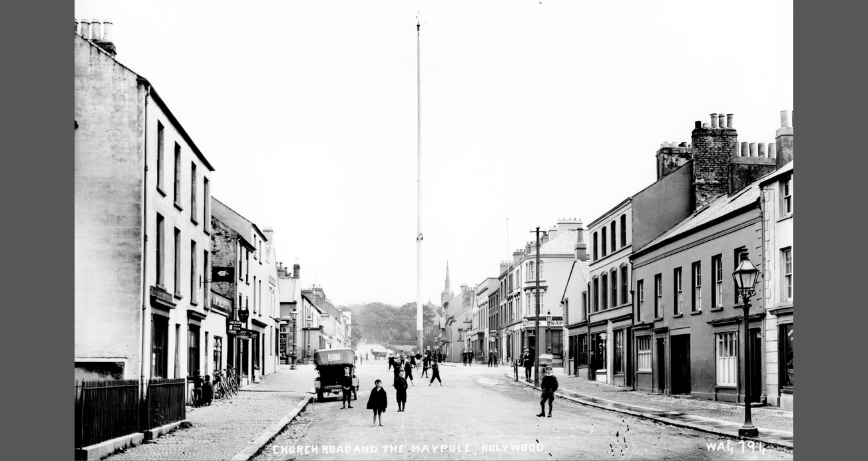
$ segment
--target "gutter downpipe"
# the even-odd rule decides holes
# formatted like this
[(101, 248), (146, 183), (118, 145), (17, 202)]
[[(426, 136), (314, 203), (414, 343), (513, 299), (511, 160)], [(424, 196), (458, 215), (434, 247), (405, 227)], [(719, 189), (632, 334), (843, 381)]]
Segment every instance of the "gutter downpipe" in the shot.
[(144, 363), (146, 355), (145, 324), (145, 319), (147, 292), (147, 277), (146, 279), (147, 261), (147, 179), (148, 175), (147, 160), (147, 109), (150, 96), (150, 85), (146, 80), (142, 79), (141, 83), (145, 84), (144, 113), (144, 119), (143, 123), (144, 139), (143, 153), (144, 161), (143, 197), (143, 251), (142, 256), (143, 260), (142, 267), (142, 299), (141, 322), (141, 347), (140, 370), (140, 384), (143, 398), (144, 394)]

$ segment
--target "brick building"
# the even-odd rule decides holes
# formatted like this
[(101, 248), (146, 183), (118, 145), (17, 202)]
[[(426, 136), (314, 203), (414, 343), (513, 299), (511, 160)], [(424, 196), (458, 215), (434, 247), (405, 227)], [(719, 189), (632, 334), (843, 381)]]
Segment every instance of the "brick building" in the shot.
[(220, 325), (210, 324), (211, 302), (205, 281), (210, 263), (210, 183), (215, 170), (147, 79), (118, 62), (109, 26), (90, 34), (89, 28), (74, 36), (75, 156), (75, 378), (130, 379), (181, 378), (203, 374), (220, 366), (209, 353), (208, 342), (225, 332)]
[(279, 311), (279, 293), (269, 296), (270, 288), (280, 289), (269, 280), (276, 275), (276, 263), (273, 258), (266, 263), (266, 255), (263, 250), (267, 243), (265, 235), (257, 226), (218, 200), (212, 197), (212, 264), (215, 271), (226, 270), (233, 274), (228, 280), (214, 278), (210, 285), (216, 299), (229, 306), (229, 313), (222, 309), (221, 314), (226, 316), (224, 322), (241, 321), (240, 330), (227, 329), (227, 362), (240, 372), (243, 384), (256, 383), (263, 374), (276, 371), (278, 357), (276, 353), (278, 326), (275, 321)]

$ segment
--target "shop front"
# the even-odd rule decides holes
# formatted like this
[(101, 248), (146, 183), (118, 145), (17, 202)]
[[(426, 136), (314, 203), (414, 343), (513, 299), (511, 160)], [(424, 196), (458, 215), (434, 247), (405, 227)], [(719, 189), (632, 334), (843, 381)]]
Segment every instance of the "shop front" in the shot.
[(588, 379), (588, 331), (587, 322), (583, 322), (572, 325), (568, 328), (568, 354), (567, 367), (565, 372), (569, 375)]
[[(539, 327), (542, 340), (540, 344), (541, 348), (539, 354), (551, 353), (553, 356), (553, 361), (552, 366), (556, 368), (560, 367), (564, 367), (565, 362), (564, 357), (564, 321), (563, 316), (549, 316), (539, 316)], [(537, 343), (536, 338), (536, 317), (531, 316), (524, 319), (521, 324), (522, 350), (527, 347), (533, 353)]]

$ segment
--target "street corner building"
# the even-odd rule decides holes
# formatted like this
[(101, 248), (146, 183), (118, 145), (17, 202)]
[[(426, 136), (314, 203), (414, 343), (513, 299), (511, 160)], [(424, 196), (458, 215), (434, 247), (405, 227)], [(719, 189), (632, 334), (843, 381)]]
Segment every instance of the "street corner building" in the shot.
[[(666, 176), (690, 172), (690, 207), (679, 212), (690, 214), (650, 240), (635, 241), (631, 258), (635, 306), (633, 332), (629, 367), (637, 390), (665, 394), (683, 394), (710, 400), (744, 402), (746, 393), (745, 368), (751, 367), (751, 401), (778, 405), (787, 400), (792, 407), (792, 134), (788, 112), (784, 110), (775, 143), (769, 145), (743, 142), (740, 148), (730, 114), (725, 124), (722, 115), (712, 114), (712, 125), (695, 123), (688, 159)], [(756, 263), (762, 273), (749, 315), (748, 338), (743, 337), (744, 308), (731, 275), (743, 254)], [(634, 197), (634, 210), (639, 207), (638, 195)], [(750, 354), (744, 354), (748, 341)], [(641, 208), (654, 209), (649, 203)]]
[[(157, 380), (173, 380), (184, 387), (183, 398), (190, 403), (194, 378), (226, 369), (227, 364), (246, 365), (241, 370), (248, 381), (276, 370), (276, 321), (279, 298), (272, 229), (261, 230), (245, 220), (247, 228), (236, 230), (236, 242), (243, 247), (241, 262), (253, 254), (253, 268), (234, 264), (238, 251), (233, 252), (233, 265), (226, 264), (222, 240), (225, 228), (243, 221), (225, 218), (228, 207), (210, 197), (214, 169), (150, 82), (118, 60), (109, 21), (75, 21), (75, 162), (75, 381), (139, 380), (143, 388)], [(253, 299), (251, 320), (254, 344), (239, 347), (250, 352), (246, 362), (239, 358), (229, 322), (242, 306), (247, 308)], [(231, 290), (212, 280), (215, 264), (222, 271), (229, 268), (246, 278)], [(212, 206), (219, 208), (212, 217)]]

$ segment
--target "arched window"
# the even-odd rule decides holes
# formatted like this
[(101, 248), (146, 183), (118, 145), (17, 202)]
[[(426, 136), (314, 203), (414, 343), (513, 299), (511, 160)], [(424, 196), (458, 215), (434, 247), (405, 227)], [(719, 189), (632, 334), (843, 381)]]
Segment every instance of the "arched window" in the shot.
[(595, 261), (599, 259), (598, 254), (598, 234), (596, 231), (593, 235), (593, 258)]
[(610, 276), (611, 282), (611, 303), (612, 307), (618, 306), (618, 274), (617, 269), (613, 269)]
[(602, 308), (603, 310), (607, 309), (608, 303), (608, 276), (604, 273), (601, 277), (601, 296)]
[(599, 310), (599, 278), (594, 276), (593, 283), (593, 311), (596, 312)]
[(611, 251), (613, 252), (616, 250), (617, 246), (616, 221), (613, 220), (611, 223)]
[(621, 304), (625, 304), (628, 302), (627, 293), (628, 280), (627, 269), (627, 265), (622, 265), (620, 269), (621, 273)]
[(627, 245), (626, 219), (626, 214), (622, 214), (620, 218), (620, 227), (621, 243), (621, 247), (623, 247)]

